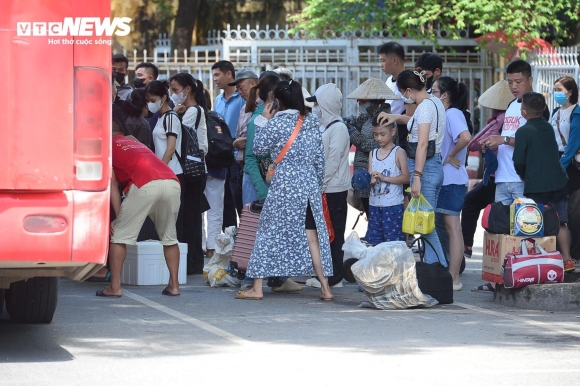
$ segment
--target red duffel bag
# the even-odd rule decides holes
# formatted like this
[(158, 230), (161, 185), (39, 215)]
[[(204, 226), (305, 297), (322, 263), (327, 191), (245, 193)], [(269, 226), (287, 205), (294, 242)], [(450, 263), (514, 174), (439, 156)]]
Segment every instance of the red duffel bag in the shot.
[[(557, 251), (551, 252), (546, 252), (533, 238), (522, 239), (520, 253), (510, 253), (505, 256), (504, 264), (501, 270), (505, 288), (521, 288), (531, 284), (554, 283), (562, 283), (564, 279), (564, 268), (561, 254)], [(529, 255), (526, 242), (533, 244), (535, 253)]]

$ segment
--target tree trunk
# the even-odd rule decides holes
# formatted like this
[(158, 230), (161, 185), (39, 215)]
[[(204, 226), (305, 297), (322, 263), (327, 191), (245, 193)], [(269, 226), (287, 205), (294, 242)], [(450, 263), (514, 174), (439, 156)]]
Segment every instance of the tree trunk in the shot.
[(198, 12), (201, 0), (179, 0), (179, 4), (176, 16), (173, 35), (172, 38), (172, 50), (178, 49), (178, 56), (182, 57), (184, 48), (189, 52), (192, 44), (192, 36), (194, 28), (197, 23)]

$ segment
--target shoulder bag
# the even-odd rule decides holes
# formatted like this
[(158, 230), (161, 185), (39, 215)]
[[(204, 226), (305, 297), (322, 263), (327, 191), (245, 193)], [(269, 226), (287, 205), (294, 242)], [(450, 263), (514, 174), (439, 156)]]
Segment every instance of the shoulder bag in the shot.
[(271, 183), (274, 175), (276, 165), (280, 163), (295, 140), (298, 134), (304, 120), (304, 116), (300, 115), (292, 133), (290, 137), (278, 155), (275, 161), (269, 165), (268, 171), (265, 178), (266, 182)]
[[(435, 154), (436, 146), (435, 142), (438, 136), (438, 124), (439, 118), (438, 109), (436, 103), (429, 98), (426, 99), (432, 101), (430, 102), (434, 103), (437, 115), (436, 131), (436, 135), (434, 140), (429, 140), (428, 143), (426, 158), (432, 158)], [(406, 151), (409, 158), (415, 159), (418, 142), (407, 142), (407, 146)], [(411, 125), (411, 131), (414, 124), (414, 118)], [(409, 133), (408, 140), (410, 137), (411, 133)], [(418, 132), (418, 127), (417, 130)]]

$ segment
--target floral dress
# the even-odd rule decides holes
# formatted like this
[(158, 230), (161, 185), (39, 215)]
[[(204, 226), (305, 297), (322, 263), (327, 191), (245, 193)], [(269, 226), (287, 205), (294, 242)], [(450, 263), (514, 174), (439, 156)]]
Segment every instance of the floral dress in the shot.
[[(315, 275), (305, 229), (306, 210), (309, 202), (316, 224), (324, 276), (331, 276), (333, 272), (328, 231), (323, 215), (321, 195), (324, 172), (324, 151), (318, 118), (309, 113), (305, 118), (299, 133), (294, 142), (280, 163), (276, 166), (275, 173), (262, 210), (253, 251), (251, 255), (246, 276), (254, 278), (262, 278), (274, 276), (310, 276)], [(287, 110), (276, 113), (264, 128), (257, 123), (253, 149), (256, 155), (270, 154), (274, 160), (291, 135), (298, 120), (298, 110)]]

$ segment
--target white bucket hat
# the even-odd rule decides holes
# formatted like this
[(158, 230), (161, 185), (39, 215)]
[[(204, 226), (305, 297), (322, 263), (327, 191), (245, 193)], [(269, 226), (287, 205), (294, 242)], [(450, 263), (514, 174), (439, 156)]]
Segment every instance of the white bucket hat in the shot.
[(505, 111), (511, 101), (515, 99), (509, 88), (508, 82), (505, 80), (501, 80), (495, 84), (484, 92), (478, 99), (478, 103), (483, 107), (498, 110)]
[(371, 77), (364, 82), (360, 85), (352, 92), (346, 97), (347, 99), (368, 100), (400, 100), (401, 98), (394, 93), (380, 78), (376, 77)]

